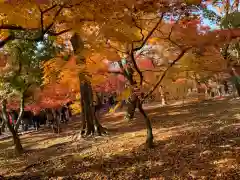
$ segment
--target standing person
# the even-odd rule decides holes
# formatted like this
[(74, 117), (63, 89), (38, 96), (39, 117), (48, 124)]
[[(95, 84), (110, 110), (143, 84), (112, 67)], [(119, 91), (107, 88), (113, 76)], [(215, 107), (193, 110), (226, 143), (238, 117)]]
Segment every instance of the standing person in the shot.
[(60, 114), (57, 108), (53, 108), (51, 109), (53, 120), (52, 127), (53, 133), (58, 133), (59, 135), (60, 131)]
[(113, 96), (111, 95), (108, 100), (109, 102), (109, 109), (115, 104)]
[(14, 126), (14, 124), (12, 118), (11, 112), (8, 112), (8, 116), (10, 124), (10, 125)]
[(59, 112), (60, 122), (63, 123), (67, 123), (68, 120), (67, 115), (66, 113), (67, 109), (65, 105), (64, 104), (61, 108), (60, 106)]
[(46, 108), (46, 118), (48, 127), (51, 127), (53, 123), (53, 117), (54, 119), (52, 111), (49, 107), (47, 110)]
[(216, 94), (219, 96), (221, 96), (221, 89), (220, 84), (217, 84), (216, 87)]
[(223, 86), (224, 84), (224, 94), (227, 95), (228, 95), (229, 91), (229, 87), (227, 81), (224, 81)]
[(71, 106), (72, 102), (68, 102), (66, 105), (69, 117), (69, 120), (73, 119), (72, 118), (72, 114), (70, 104)]
[(39, 114), (40, 124), (40, 125), (44, 125), (45, 126), (47, 122), (47, 119), (45, 109), (42, 109)]
[(35, 112), (34, 113), (34, 114), (32, 118), (34, 129), (37, 131), (40, 127), (40, 115)]
[(18, 117), (18, 114), (16, 110), (12, 110), (11, 115), (13, 123), (13, 125), (15, 125)]
[(98, 119), (99, 121), (100, 115), (100, 111), (102, 107), (103, 104), (102, 103), (100, 95), (96, 94), (96, 97), (93, 105), (94, 107), (94, 114), (97, 120)]

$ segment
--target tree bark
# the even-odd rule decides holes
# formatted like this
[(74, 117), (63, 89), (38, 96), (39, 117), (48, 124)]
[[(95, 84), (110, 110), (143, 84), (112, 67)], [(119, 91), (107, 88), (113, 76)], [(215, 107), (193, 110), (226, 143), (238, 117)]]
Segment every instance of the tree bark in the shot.
[(5, 133), (5, 121), (2, 119), (0, 130), (0, 136), (4, 131)]
[(18, 155), (22, 154), (23, 150), (23, 148), (18, 134), (17, 131), (15, 131), (14, 127), (10, 124), (9, 119), (7, 115), (6, 107), (7, 101), (4, 99), (2, 102), (2, 111), (3, 119), (5, 122), (8, 128), (12, 135), (15, 148), (15, 151), (17, 155)]
[(23, 115), (24, 111), (24, 100), (25, 96), (24, 95), (24, 91), (21, 96), (20, 103), (20, 111), (18, 115), (18, 116), (14, 129), (17, 133), (19, 128), (19, 127), (22, 120)]
[[(132, 91), (131, 94), (129, 98), (128, 99), (127, 105), (127, 109), (126, 113), (125, 118), (126, 119), (129, 121), (131, 121), (134, 117), (135, 112), (137, 105), (137, 99), (136, 95), (132, 94), (134, 93)], [(131, 86), (134, 86), (138, 83), (134, 80), (133, 75), (134, 70), (130, 66), (125, 69), (122, 63), (122, 62), (119, 61), (118, 63), (123, 72), (124, 77), (126, 77), (129, 82)]]
[[(81, 100), (82, 114), (82, 118), (83, 124), (81, 132), (81, 136), (88, 135), (94, 135), (96, 131), (99, 135), (106, 133), (106, 129), (102, 127), (96, 117), (94, 108), (93, 103), (93, 93), (91, 85), (92, 84), (85, 79), (87, 79), (85, 74), (81, 74), (79, 75), (80, 85)], [(71, 43), (73, 48), (74, 54), (77, 55), (82, 51), (84, 47), (84, 43), (79, 35), (75, 33), (72, 37), (71, 39)], [(85, 59), (77, 56), (77, 60), (78, 64), (86, 64)]]
[(106, 134), (107, 133), (105, 128), (102, 127), (96, 114), (96, 110), (94, 109), (93, 100), (93, 94), (91, 84), (88, 82), (85, 82), (81, 83), (81, 89), (80, 87), (81, 93), (81, 97), (82, 115), (82, 119), (83, 123), (81, 132), (81, 136), (87, 135), (85, 136), (93, 135), (97, 134), (98, 135)]
[(129, 121), (131, 121), (134, 117), (137, 105), (137, 100), (136, 96), (132, 94), (129, 98), (127, 104), (127, 109), (126, 113), (125, 118), (126, 119)]
[(153, 148), (153, 138), (152, 127), (151, 122), (147, 115), (142, 106), (142, 104), (138, 98), (137, 99), (137, 105), (139, 110), (142, 115), (143, 115), (146, 126), (147, 131), (146, 146), (149, 148)]

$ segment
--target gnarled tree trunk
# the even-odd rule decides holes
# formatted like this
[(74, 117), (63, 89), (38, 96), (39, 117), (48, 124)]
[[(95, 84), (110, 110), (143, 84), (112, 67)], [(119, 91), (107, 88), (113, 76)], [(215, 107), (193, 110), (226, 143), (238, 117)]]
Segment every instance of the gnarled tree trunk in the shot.
[(84, 135), (88, 136), (89, 135), (95, 135), (93, 134), (101, 135), (106, 133), (106, 129), (102, 127), (100, 123), (99, 124), (99, 119), (97, 118), (95, 108), (93, 104), (93, 95), (92, 88), (90, 83), (85, 81), (86, 82), (81, 83), (81, 89), (80, 87), (81, 93), (81, 98), (82, 114), (82, 118), (83, 124), (81, 133), (82, 137)]
[(5, 122), (8, 128), (12, 135), (15, 148), (15, 151), (17, 155), (19, 155), (23, 152), (23, 148), (19, 137), (17, 131), (15, 131), (14, 127), (10, 124), (9, 119), (7, 115), (7, 112), (6, 107), (7, 101), (4, 99), (2, 102), (2, 111), (3, 119)]
[[(97, 133), (99, 135), (106, 132), (105, 128), (102, 127), (99, 122), (96, 116), (93, 104), (93, 93), (91, 85), (92, 84), (85, 79), (87, 79), (85, 74), (80, 74), (79, 77), (81, 83), (80, 86), (81, 99), (82, 115), (83, 126), (82, 127), (81, 135), (92, 135)], [(78, 55), (79, 52), (81, 52), (84, 46), (83, 42), (78, 34), (74, 34), (71, 39), (71, 42), (74, 52), (75, 55)], [(86, 63), (84, 58), (77, 57), (77, 62), (80, 64), (84, 64)]]

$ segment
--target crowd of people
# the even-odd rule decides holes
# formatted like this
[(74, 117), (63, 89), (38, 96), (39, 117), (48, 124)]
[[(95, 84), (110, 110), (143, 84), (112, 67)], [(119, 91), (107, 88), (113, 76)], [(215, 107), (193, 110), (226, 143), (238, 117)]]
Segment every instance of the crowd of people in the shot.
[[(21, 120), (20, 125), (22, 131), (28, 131), (31, 126), (37, 131), (42, 125), (46, 126), (51, 127), (54, 132), (59, 132), (59, 127), (60, 123), (67, 123), (71, 119), (72, 115), (71, 111), (70, 106), (72, 102), (70, 102), (58, 108), (50, 108), (42, 109), (40, 112), (36, 113), (29, 111), (24, 111)], [(121, 109), (127, 103), (126, 100), (118, 100), (117, 95), (113, 93), (114, 94), (110, 94), (103, 96), (97, 96), (93, 103), (94, 108), (96, 112), (104, 113), (108, 112), (118, 104), (117, 109)], [(207, 86), (199, 88), (197, 91), (202, 88), (202, 89), (208, 97), (212, 97), (225, 95), (229, 94), (231, 90), (231, 87), (226, 80), (220, 86), (213, 82), (209, 82)], [(18, 118), (19, 111), (13, 110), (7, 112), (8, 114), (9, 123), (13, 126), (15, 126)], [(6, 126), (1, 116), (0, 115), (1, 130), (3, 131)], [(154, 96), (152, 96), (143, 103), (147, 103), (154, 100)]]
[[(37, 131), (40, 127), (42, 125), (51, 127), (54, 132), (55, 132), (59, 131), (59, 127), (60, 123), (66, 123), (71, 119), (72, 115), (70, 108), (70, 103), (68, 103), (58, 108), (51, 108), (43, 109), (39, 112), (35, 113), (30, 111), (25, 111), (23, 112), (20, 124), (22, 132), (23, 131), (28, 131), (30, 127), (33, 127)], [(11, 126), (15, 127), (17, 122), (17, 119), (19, 115), (19, 111), (15, 110), (10, 110), (12, 111), (7, 112), (9, 122)], [(5, 122), (3, 120), (2, 116), (0, 116), (1, 130), (4, 131), (6, 126)]]

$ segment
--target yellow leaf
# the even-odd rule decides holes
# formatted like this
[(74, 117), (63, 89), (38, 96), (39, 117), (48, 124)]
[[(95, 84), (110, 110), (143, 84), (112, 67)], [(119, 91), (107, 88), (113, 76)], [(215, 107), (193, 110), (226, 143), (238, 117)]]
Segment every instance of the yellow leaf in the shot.
[(119, 61), (121, 58), (117, 52), (113, 50), (105, 50), (103, 53), (103, 54), (106, 58), (107, 60), (112, 61)]

